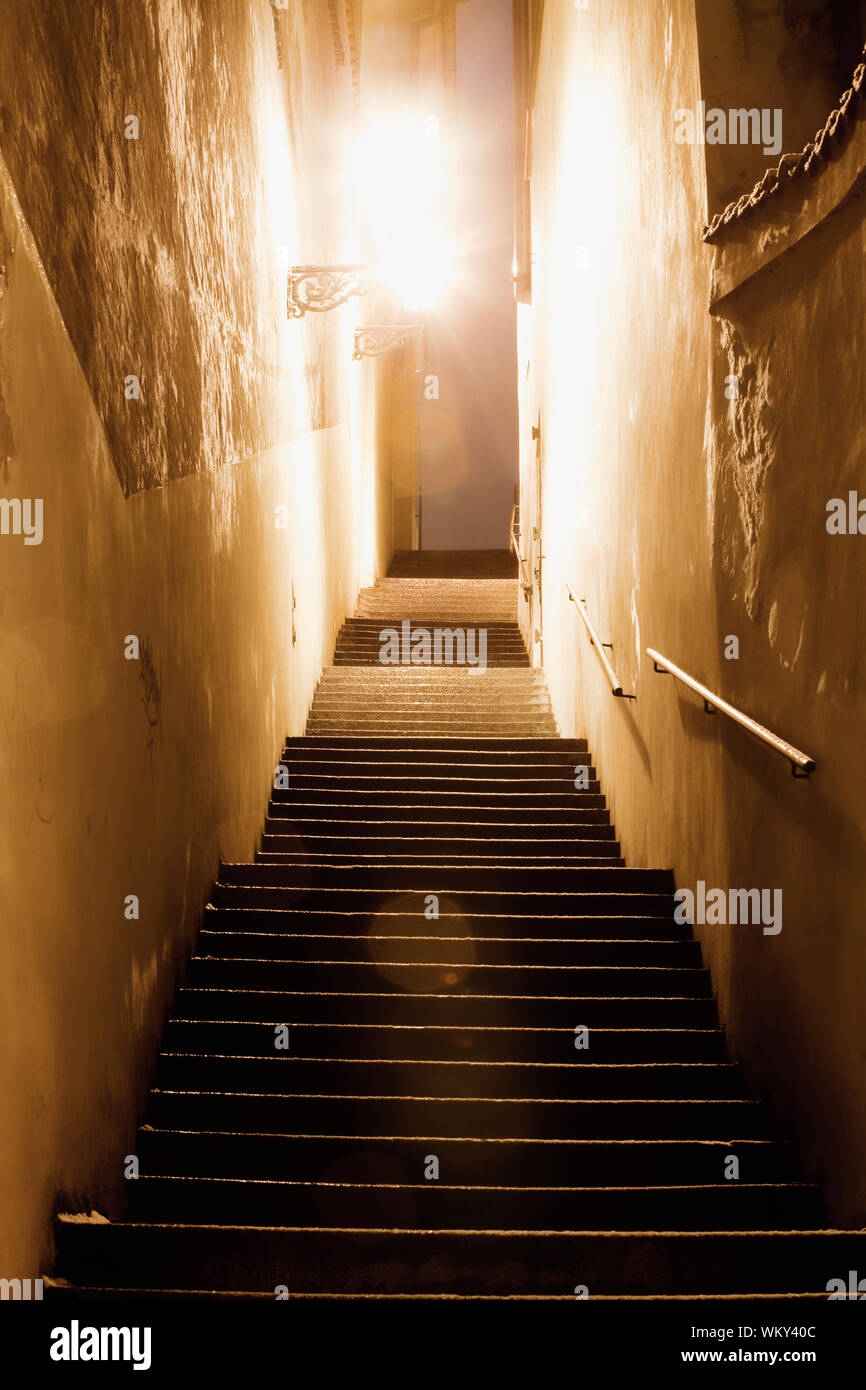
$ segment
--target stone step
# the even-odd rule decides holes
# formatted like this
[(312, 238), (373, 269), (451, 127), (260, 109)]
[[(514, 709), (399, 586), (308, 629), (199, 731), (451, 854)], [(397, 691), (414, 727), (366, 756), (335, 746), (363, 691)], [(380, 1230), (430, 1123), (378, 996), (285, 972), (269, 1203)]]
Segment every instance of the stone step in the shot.
[(420, 792), (410, 785), (403, 789), (380, 790), (348, 785), (348, 776), (337, 787), (292, 787), (290, 775), (290, 787), (273, 789), (268, 814), (289, 814), (295, 805), (338, 807), (360, 806), (365, 811), (374, 812), (376, 807), (408, 813), (414, 807), (432, 818), (437, 809), (452, 814), (456, 810), (481, 815), (487, 812), (500, 817), (506, 812), (515, 811), (533, 818), (547, 814), (583, 816), (588, 810), (604, 811), (604, 799), (599, 790), (591, 791), (573, 790), (564, 795), (528, 792), (524, 789), (497, 793), (495, 797), (474, 791), (441, 790)]
[(533, 915), (506, 910), (499, 913), (455, 910), (450, 898), (440, 903), (439, 917), (433, 922), (426, 916), (423, 899), (412, 911), (405, 905), (395, 910), (384, 906), (378, 894), (367, 911), (292, 902), (279, 907), (208, 904), (204, 916), (206, 930), (228, 929), (233, 931), (310, 932), (332, 935), (354, 934), (370, 938), (395, 931), (409, 936), (428, 935), (433, 928), (438, 935), (478, 942), (481, 950), (488, 939), (502, 939), (510, 931), (518, 941), (562, 940), (623, 942), (677, 940), (695, 945), (688, 925), (675, 922), (663, 899), (651, 899), (649, 904), (656, 912), (563, 914), (539, 913)]
[(509, 808), (483, 802), (467, 805), (437, 800), (423, 804), (382, 800), (369, 802), (360, 795), (353, 801), (347, 802), (319, 792), (316, 800), (295, 796), (271, 802), (265, 821), (265, 832), (286, 833), (333, 826), (335, 833), (358, 834), (363, 830), (373, 834), (403, 831), (412, 835), (477, 833), (482, 836), (518, 836), (535, 827), (543, 838), (587, 835), (601, 838), (614, 833), (600, 794), (559, 808), (547, 806), (540, 797), (515, 821), (502, 821)]
[[(688, 939), (551, 938), (481, 937), (466, 929), (463, 933), (448, 935), (441, 921), (424, 923), (429, 928), (436, 928), (436, 934), (412, 933), (400, 933), (396, 928), (378, 933), (257, 931), (253, 924), (243, 930), (207, 925), (198, 934), (197, 955), (296, 961), (336, 960), (347, 961), (445, 962), (449, 964), (591, 966), (610, 968), (651, 966), (655, 967), (702, 968), (700, 944)], [(205, 915), (208, 923), (220, 915), (211, 913)]]
[[(459, 753), (462, 758), (469, 754), (482, 758), (490, 755), (510, 758), (513, 753), (526, 753), (534, 756), (539, 751), (559, 750), (565, 756), (588, 753), (588, 742), (582, 738), (567, 739), (554, 736), (540, 737), (530, 736), (516, 740), (504, 737), (456, 737), (432, 736), (414, 740), (409, 743), (401, 737), (384, 735), (371, 745), (384, 750), (411, 751), (412, 755), (443, 752), (450, 756)], [(324, 747), (369, 748), (371, 744), (369, 737), (352, 734), (320, 738), (306, 736), (286, 739), (286, 748), (309, 747), (316, 752)]]
[(408, 991), (414, 993), (451, 993), (550, 996), (559, 998), (605, 996), (663, 996), (667, 998), (711, 998), (709, 974), (703, 967), (675, 966), (617, 966), (488, 964), (470, 961), (409, 963), (391, 960), (384, 947), (382, 959), (341, 961), (329, 959), (292, 961), (274, 957), (219, 957), (193, 956), (187, 971), (188, 987), (203, 989), (284, 990), (357, 994)]
[(407, 1095), (496, 1099), (517, 1096), (538, 1100), (726, 1099), (739, 1098), (740, 1081), (738, 1069), (729, 1063), (592, 1064), (588, 1063), (495, 1063), (470, 1061), (438, 1062), (410, 1059), (375, 1059), (305, 1058), (281, 1054), (268, 1057), (218, 1056), (161, 1052), (156, 1081), (157, 1090), (217, 1093), (252, 1093), (287, 1096), (322, 1095), (397, 1097)]
[(153, 1089), (148, 1096), (148, 1116), (155, 1128), (282, 1134), (386, 1134), (408, 1137), (427, 1132), (447, 1136), (568, 1138), (705, 1139), (766, 1137), (762, 1109), (758, 1103), (739, 1099), (565, 1100), (540, 1101), (525, 1097), (487, 1099), (480, 1097), (341, 1095), (329, 1094), (281, 1095)]
[[(406, 1057), (434, 1061), (562, 1063), (577, 1066), (600, 1063), (626, 1063), (648, 1066), (660, 1062), (706, 1063), (727, 1061), (724, 1036), (720, 1028), (593, 1029), (585, 1051), (576, 1051), (574, 1028), (527, 1028), (496, 1026), (455, 1028), (440, 1024), (426, 1026), (349, 1023), (296, 1023), (288, 1019), (290, 1048), (297, 1056), (400, 1060)], [(275, 1032), (272, 1024), (214, 1019), (173, 1019), (166, 1025), (165, 1046), (177, 1052), (274, 1057)]]
[(451, 867), (492, 869), (506, 862), (509, 868), (522, 867), (536, 869), (551, 867), (565, 867), (584, 868), (607, 864), (622, 866), (624, 862), (614, 845), (604, 842), (600, 845), (588, 844), (583, 851), (576, 848), (545, 854), (540, 852), (522, 853), (510, 851), (496, 853), (479, 851), (439, 853), (416, 849), (410, 852), (382, 851), (370, 846), (367, 852), (356, 850), (343, 853), (321, 851), (316, 849), (290, 850), (266, 846), (254, 853), (255, 864), (292, 864), (305, 867), (333, 866), (343, 868), (365, 867), (384, 868), (399, 866), (417, 866), (426, 868)]
[(340, 1228), (120, 1223), (61, 1218), (58, 1222), (58, 1259), (75, 1283), (100, 1287), (125, 1286), (133, 1270), (139, 1283), (151, 1288), (251, 1289), (272, 1290), (283, 1285), (294, 1293), (439, 1292), (504, 1296), (516, 1292), (573, 1298), (576, 1284), (588, 1288), (590, 1296), (623, 1294), (742, 1295), (765, 1292), (824, 1293), (830, 1280), (866, 1265), (866, 1233), (826, 1231), (668, 1232), (579, 1232)]
[(562, 865), (612, 858), (621, 863), (618, 842), (610, 837), (589, 836), (594, 827), (588, 827), (585, 835), (559, 839), (495, 839), (472, 836), (445, 838), (431, 836), (356, 836), (280, 834), (264, 833), (255, 862), (369, 863), (374, 861), (380, 864), (423, 862), (444, 865), (472, 862), (488, 865), (504, 862), (511, 864)]
[[(439, 898), (438, 912), (449, 911), (466, 918), (491, 915), (512, 920), (514, 915), (564, 919), (610, 917), (635, 918), (656, 916), (665, 920), (666, 928), (672, 917), (672, 902), (670, 894), (622, 891), (567, 893), (491, 890), (458, 890), (444, 886), (441, 868), (409, 871), (397, 868), (389, 872), (421, 879), (421, 887), (395, 886), (389, 898), (384, 887), (349, 887), (305, 886), (300, 871), (277, 866), (266, 871), (269, 880), (288, 872), (300, 881), (295, 884), (220, 881), (212, 889), (212, 904), (217, 907), (302, 909), (322, 915), (335, 911), (376, 915), (386, 911), (422, 914), (437, 907), (428, 901), (431, 894)], [(351, 878), (385, 879), (389, 871), (360, 868), (350, 871)], [(574, 874), (632, 873), (636, 871), (583, 868), (569, 871)], [(342, 871), (312, 868), (307, 880)], [(265, 873), (260, 866), (252, 865), (243, 867)], [(460, 870), (450, 870), (452, 878)]]
[(248, 863), (224, 863), (220, 866), (219, 889), (235, 886), (357, 895), (372, 892), (437, 894), (460, 893), (472, 903), (480, 898), (507, 898), (505, 908), (531, 910), (530, 902), (543, 902), (550, 910), (557, 901), (563, 911), (578, 898), (607, 893), (613, 895), (659, 895), (667, 899), (667, 910), (673, 912), (673, 880), (669, 870), (609, 866), (532, 869), (505, 865), (469, 869), (456, 866), (438, 866), (432, 874), (422, 865), (415, 867), (397, 865), (375, 868), (362, 866), (313, 866)]
[(791, 1181), (794, 1169), (791, 1146), (766, 1138), (682, 1139), (576, 1139), (454, 1137), (425, 1133), (410, 1138), (389, 1134), (305, 1135), (258, 1134), (224, 1131), (167, 1130), (148, 1126), (137, 1133), (136, 1148), (143, 1172), (268, 1180), (316, 1181), (327, 1175), (334, 1179), (383, 1182), (417, 1182), (426, 1156), (434, 1153), (450, 1184), (478, 1186), (630, 1186), (715, 1185), (724, 1179), (725, 1166), (731, 1154), (739, 1160), (740, 1181), (751, 1183)]
[[(404, 765), (390, 763), (381, 767), (355, 762), (350, 766), (295, 764), (288, 762), (289, 787), (280, 790), (333, 789), (369, 790), (378, 792), (401, 791), (411, 787), (412, 792), (441, 791), (458, 794), (464, 791), (473, 796), (484, 795), (493, 801), (502, 791), (524, 796), (531, 793), (567, 797), (576, 791), (574, 770), (567, 767), (538, 772), (533, 765), (516, 765), (512, 768), (497, 766), (480, 769), (444, 765), (416, 771)], [(585, 779), (581, 773), (580, 791), (600, 792), (600, 785), (587, 766)]]
[(262, 837), (262, 849), (318, 848), (326, 845), (339, 854), (354, 850), (415, 852), (418, 847), (437, 853), (452, 851), (459, 856), (476, 850), (520, 854), (534, 846), (540, 855), (579, 848), (586, 842), (616, 845), (613, 829), (610, 825), (592, 821), (561, 823), (504, 825), (500, 822), (430, 822), (405, 820), (376, 820), (352, 821), (328, 812), (318, 819), (290, 817), (284, 818), (270, 817)]
[(278, 1025), (290, 1022), (324, 1023), (338, 1018), (347, 1023), (437, 1025), (456, 1027), (500, 1026), (505, 1016), (514, 1027), (542, 1027), (633, 1028), (716, 1028), (719, 1022), (714, 999), (705, 997), (565, 996), (446, 993), (405, 994), (385, 989), (362, 992), (255, 990), (183, 987), (177, 992), (174, 1017), (245, 1021)]
[(718, 1231), (817, 1226), (816, 1191), (806, 1185), (718, 1183), (713, 1185), (669, 1187), (561, 1187), (557, 1188), (453, 1186), (436, 1181), (410, 1183), (254, 1181), (215, 1178), (142, 1175), (130, 1189), (129, 1221), (170, 1222), (218, 1225), (299, 1226), (306, 1223), (320, 1227), (536, 1230), (655, 1230), (671, 1228), (686, 1231), (710, 1228)]

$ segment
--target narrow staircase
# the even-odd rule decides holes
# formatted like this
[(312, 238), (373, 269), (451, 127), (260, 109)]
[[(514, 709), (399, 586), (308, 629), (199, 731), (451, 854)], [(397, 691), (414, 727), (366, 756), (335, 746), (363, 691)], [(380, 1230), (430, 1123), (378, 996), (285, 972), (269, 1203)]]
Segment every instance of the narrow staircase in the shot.
[[(363, 594), (314, 696), (305, 737), (289, 739), (282, 754), (290, 785), (274, 789), (255, 862), (222, 865), (185, 983), (179, 990), (136, 1146), (140, 1166), (122, 1222), (78, 1214), (59, 1217), (56, 1297), (275, 1297), (450, 1297), (632, 1298), (724, 1295), (826, 1297), (827, 1281), (866, 1265), (863, 1233), (822, 1231), (816, 1190), (799, 1180), (792, 1148), (769, 1131), (761, 1104), (746, 1096), (727, 1052), (699, 945), (674, 918), (671, 872), (625, 866), (585, 741), (558, 737), (543, 676), (529, 665), (516, 622), (517, 585), (507, 555), (396, 556), (391, 575)], [(380, 632), (408, 622), (410, 644), (422, 627), (488, 629), (487, 666), (382, 665)]]

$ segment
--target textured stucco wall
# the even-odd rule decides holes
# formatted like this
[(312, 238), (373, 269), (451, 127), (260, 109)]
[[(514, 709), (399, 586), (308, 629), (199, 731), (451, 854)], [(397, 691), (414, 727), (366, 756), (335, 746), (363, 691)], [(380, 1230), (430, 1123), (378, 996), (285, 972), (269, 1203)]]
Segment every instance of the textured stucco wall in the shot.
[[(528, 431), (541, 411), (544, 660), (561, 731), (588, 735), (629, 863), (673, 865), (678, 885), (783, 889), (783, 930), (773, 937), (756, 926), (698, 927), (732, 1045), (754, 1093), (767, 1095), (780, 1132), (795, 1136), (809, 1173), (825, 1181), (830, 1220), (866, 1222), (866, 1127), (860, 1094), (866, 1042), (862, 1019), (866, 958), (862, 930), (864, 868), (862, 643), (866, 538), (826, 534), (826, 501), (864, 484), (864, 207), (857, 199), (708, 315), (712, 251), (698, 240), (706, 193), (701, 149), (672, 141), (673, 111), (701, 98), (694, 7), (685, 1), (582, 11), (557, 0), (547, 6), (536, 107), (533, 190), (534, 304), (521, 321), (522, 413), (522, 518), (526, 529), (535, 521), (534, 445)], [(793, 781), (785, 763), (653, 670), (645, 646), (651, 645), (818, 759), (818, 771), (809, 783)], [(634, 703), (614, 700), (563, 586), (568, 580), (586, 599)], [(724, 397), (727, 375), (739, 375), (739, 400)], [(727, 636), (739, 637), (739, 661), (723, 656)]]
[(861, 0), (797, 0), (796, 5), (763, 0), (696, 0), (702, 96), (708, 109), (762, 109), (783, 114), (767, 126), (772, 131), (778, 123), (783, 146), (775, 155), (764, 153), (760, 145), (724, 142), (706, 145), (708, 209), (710, 217), (755, 184), (784, 151), (798, 151), (814, 136), (850, 80), (852, 56), (861, 50), (864, 42), (861, 14), (866, 12)]
[[(118, 1210), (123, 1197), (122, 1156), (130, 1152), (165, 1013), (220, 859), (250, 856), (261, 828), (270, 778), (285, 735), (302, 732), (314, 685), (360, 582), (387, 561), (387, 479), (376, 476), (364, 438), (372, 412), (351, 362), (353, 310), (349, 305), (325, 324), (285, 323), (285, 281), (270, 272), (249, 285), (251, 320), (268, 328), (275, 356), (246, 382), (264, 441), (234, 435), (221, 408), (236, 405), (218, 393), (201, 414), (178, 407), (171, 436), (195, 464), (159, 487), (124, 489), (125, 444), (107, 424), (102, 401), (21, 203), (18, 181), (0, 160), (0, 496), (43, 500), (42, 544), (25, 546), (23, 535), (0, 535), (0, 872), (2, 963), (0, 974), (0, 1275), (27, 1278), (50, 1266), (52, 1208)], [(258, 142), (236, 151), (219, 181), (190, 127), (186, 130), (185, 175), (199, 198), (205, 185), (215, 217), (185, 224), (191, 254), (231, 268), (242, 229), (230, 225), (234, 197), (303, 198), (310, 237), (329, 204), (314, 183), (294, 187), (285, 123), (280, 116), (264, 163)], [(296, 159), (323, 109), (344, 102), (351, 76), (324, 61), (331, 41), (327, 12), (312, 13), (294, 60), (306, 68), (304, 103), (292, 132)], [(269, 6), (255, 53), (258, 111), (280, 112), (288, 73), (278, 68)], [(212, 383), (222, 370), (217, 340), (198, 338), (178, 314), (176, 355), (186, 373)], [(172, 362), (172, 334), (159, 295), (142, 306), (141, 327), (164, 368)], [(92, 305), (93, 331), (107, 348), (124, 271)], [(88, 215), (86, 167), (58, 210), (66, 230)], [(147, 206), (175, 212), (175, 189), (150, 187)], [(351, 260), (333, 226), (323, 254)], [(236, 74), (241, 109), (251, 101), (244, 65)], [(125, 920), (124, 899), (134, 893), (140, 899), (140, 919)], [(141, 659), (124, 659), (124, 638), (140, 638)], [(140, 458), (156, 458), (157, 437), (148, 428)], [(278, 223), (259, 248), (268, 257), (278, 241)], [(228, 79), (233, 55), (222, 53)]]
[[(338, 65), (327, 8), (241, 0), (76, 0), (58, 7), (47, 0), (0, 0), (0, 145), (103, 424), (121, 484), (127, 494), (246, 456), (307, 429), (306, 404), (284, 388), (284, 285), (288, 263), (353, 259), (341, 213), (339, 140), (353, 108), (349, 69)], [(304, 371), (316, 428), (339, 422), (339, 396), (329, 389), (337, 362), (332, 326), (319, 319), (306, 334)], [(138, 375), (142, 394), (133, 407), (123, 390), (127, 375)]]

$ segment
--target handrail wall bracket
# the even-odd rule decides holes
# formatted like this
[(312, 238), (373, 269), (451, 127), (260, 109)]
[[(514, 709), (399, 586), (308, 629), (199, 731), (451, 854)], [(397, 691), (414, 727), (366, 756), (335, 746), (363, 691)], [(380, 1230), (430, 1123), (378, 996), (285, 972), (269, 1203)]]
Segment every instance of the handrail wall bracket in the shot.
[(513, 550), (518, 561), (520, 577), (520, 586), (527, 601), (531, 598), (534, 589), (534, 585), (529, 578), (526, 568), (526, 562), (520, 553), (520, 534), (516, 520), (518, 508), (516, 503), (512, 508), (511, 518), (509, 530), (510, 546)]
[(578, 599), (571, 585), (566, 584), (566, 588), (569, 598), (575, 605), (585, 625), (591, 646), (595, 646), (610, 684), (612, 695), (616, 698), (631, 700), (636, 700), (636, 695), (625, 692), (619, 679), (604, 649), (613, 650), (613, 643), (603, 643), (596, 632), (588, 613), (586, 599)]
[(807, 779), (816, 768), (814, 759), (720, 697), (653, 648), (647, 647), (645, 652), (651, 658), (654, 672), (665, 675), (670, 674), (702, 699), (705, 712), (712, 715), (724, 714), (790, 763), (792, 775), (798, 779)]

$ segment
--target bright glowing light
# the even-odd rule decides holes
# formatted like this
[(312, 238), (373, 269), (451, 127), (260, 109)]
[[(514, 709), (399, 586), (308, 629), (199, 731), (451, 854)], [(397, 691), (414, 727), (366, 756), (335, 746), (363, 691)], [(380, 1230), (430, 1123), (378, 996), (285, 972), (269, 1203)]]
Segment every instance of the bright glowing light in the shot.
[(449, 233), (449, 194), (445, 145), (431, 125), (406, 114), (400, 118), (372, 122), (361, 139), (356, 154), (356, 178), (378, 275), (399, 297), (404, 306), (411, 309), (432, 309), (441, 297), (454, 271), (452, 242)]

